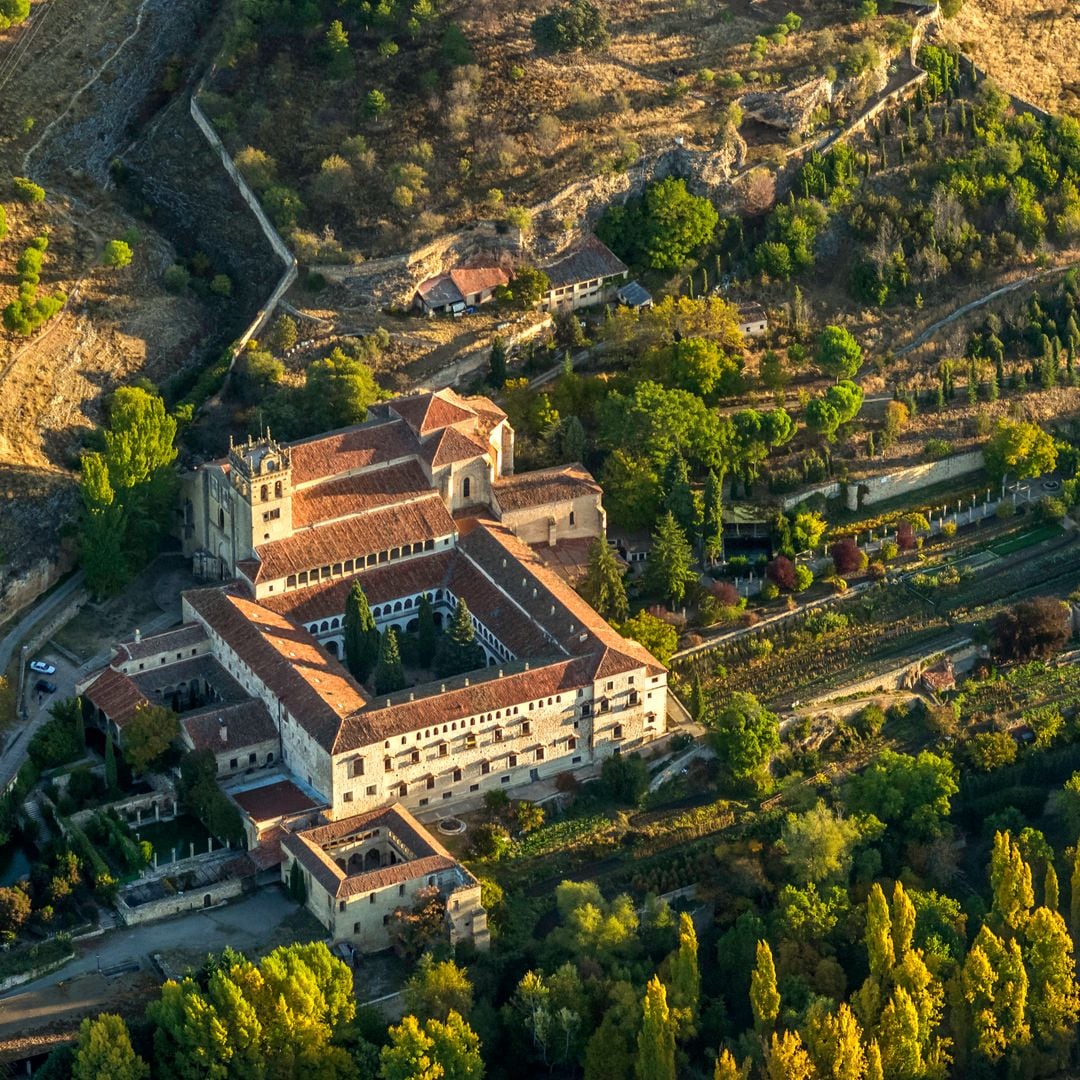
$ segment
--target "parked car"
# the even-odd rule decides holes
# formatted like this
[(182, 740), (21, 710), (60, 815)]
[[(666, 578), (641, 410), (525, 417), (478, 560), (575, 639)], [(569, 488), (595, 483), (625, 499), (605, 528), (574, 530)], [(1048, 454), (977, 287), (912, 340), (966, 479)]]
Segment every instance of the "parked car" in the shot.
[(31, 662), (29, 666), (31, 670), (37, 673), (45, 675), (52, 675), (56, 673), (56, 667), (44, 661), (37, 660)]
[(36, 682), (35, 687), (35, 691), (40, 694), (52, 694), (58, 691), (58, 686), (54, 683), (43, 679)]

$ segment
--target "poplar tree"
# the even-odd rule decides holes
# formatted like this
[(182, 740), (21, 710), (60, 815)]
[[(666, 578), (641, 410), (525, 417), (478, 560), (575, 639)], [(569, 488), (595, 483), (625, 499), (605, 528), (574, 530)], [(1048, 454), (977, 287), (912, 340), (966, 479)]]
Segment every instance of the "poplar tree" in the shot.
[(680, 1039), (691, 1038), (696, 1032), (701, 983), (698, 959), (698, 943), (693, 921), (684, 911), (679, 917), (678, 947), (667, 959), (666, 983), (670, 1008), (677, 1027)]
[(1042, 1049), (1051, 1055), (1060, 1069), (1068, 1058), (1077, 1021), (1080, 1016), (1080, 993), (1076, 980), (1072, 941), (1060, 914), (1040, 906), (1032, 915), (1026, 926), (1026, 956), (1030, 980), (1029, 1012), (1032, 1034)]
[(648, 983), (643, 1003), (642, 1025), (638, 1035), (635, 1074), (638, 1080), (676, 1080), (675, 1045), (675, 1023), (671, 1016), (663, 983), (654, 975)]
[(618, 622), (624, 621), (628, 614), (628, 603), (622, 568), (613, 550), (603, 537), (598, 536), (590, 543), (588, 568), (581, 590), (583, 597), (602, 617)]
[(756, 946), (756, 965), (751, 974), (750, 1000), (756, 1028), (762, 1036), (772, 1030), (779, 1012), (781, 998), (778, 991), (775, 967), (771, 950), (767, 942), (761, 939)]
[(867, 1063), (866, 1067), (865, 1080), (884, 1080), (883, 1068), (879, 1044), (876, 1039), (871, 1039), (867, 1046)]
[(841, 1003), (835, 1014), (823, 1005), (818, 1009), (814, 1003), (808, 1010), (804, 1027), (804, 1035), (807, 1049), (819, 1075), (830, 1080), (862, 1080), (867, 1066), (866, 1052), (862, 1044), (862, 1030), (853, 1012), (846, 1003)]
[(883, 1072), (890, 1077), (915, 1077), (920, 1075), (923, 1065), (919, 1034), (919, 1019), (914, 1003), (906, 990), (898, 985), (882, 1011), (878, 1027)]
[(1028, 979), (1017, 939), (1002, 940), (984, 925), (976, 937), (958, 973), (957, 984), (958, 1001), (954, 1003), (954, 1021), (961, 1050), (991, 1062), (999, 1060), (1007, 1050), (1019, 1051), (1031, 1040), (1027, 1019)]
[(377, 695), (393, 693), (406, 687), (406, 680), (397, 639), (397, 631), (390, 626), (382, 636), (379, 654), (373, 675), (374, 690)]
[(773, 1032), (765, 1057), (765, 1073), (768, 1080), (813, 1080), (815, 1073), (813, 1064), (797, 1032), (784, 1031), (781, 1035)]
[(1080, 841), (1078, 841), (1073, 853), (1073, 863), (1070, 881), (1070, 923), (1074, 940), (1080, 940)]
[(995, 833), (991, 855), (990, 874), (992, 897), (992, 915), (1008, 936), (1018, 932), (1026, 922), (1034, 903), (1031, 868), (1022, 857), (1019, 847), (1013, 842), (1009, 831)]
[(350, 672), (358, 682), (366, 682), (374, 669), (380, 649), (380, 636), (365, 593), (359, 582), (354, 581), (346, 600), (344, 623), (344, 637), (346, 664)]
[(1044, 906), (1056, 912), (1059, 908), (1060, 903), (1058, 878), (1053, 863), (1048, 861), (1044, 878)]
[(892, 926), (888, 903), (879, 883), (875, 882), (870, 891), (867, 901), (867, 912), (865, 938), (871, 975), (881, 978), (889, 974), (895, 962), (895, 955), (892, 934)]
[(71, 1074), (72, 1080), (146, 1080), (150, 1074), (149, 1066), (133, 1051), (128, 1030), (122, 1018), (114, 1014), (101, 1014), (95, 1019), (86, 1018), (82, 1022), (72, 1064)]
[(734, 1057), (728, 1049), (722, 1049), (715, 1063), (713, 1080), (746, 1080), (749, 1074), (751, 1062), (748, 1058), (742, 1066), (738, 1065)]
[(895, 957), (899, 962), (911, 948), (915, 926), (916, 914), (914, 906), (908, 897), (901, 882), (897, 880), (894, 886), (892, 901), (892, 935)]

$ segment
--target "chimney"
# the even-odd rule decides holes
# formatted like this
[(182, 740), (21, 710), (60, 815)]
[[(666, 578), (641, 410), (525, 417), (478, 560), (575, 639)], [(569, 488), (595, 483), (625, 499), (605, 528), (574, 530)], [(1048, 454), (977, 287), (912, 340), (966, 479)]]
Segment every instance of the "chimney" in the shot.
[(529, 669), (530, 671), (530, 665), (529, 661), (525, 661), (524, 670), (528, 671)]
[(464, 686), (468, 686), (470, 685), (470, 681), (469, 677), (466, 677), (464, 681)]
[(409, 697), (409, 701), (411, 702), (415, 700), (415, 696), (414, 692), (410, 692)]
[(498, 668), (498, 677), (501, 678), (503, 677), (504, 673), (502, 668)]
[(134, 641), (137, 645), (141, 642), (141, 630), (137, 627), (134, 632)]
[(440, 693), (445, 693), (446, 691), (446, 685), (447, 684), (443, 683), (440, 686)]
[(227, 743), (228, 739), (228, 735), (227, 724), (224, 717), (219, 717), (219, 735), (220, 739), (223, 744)]

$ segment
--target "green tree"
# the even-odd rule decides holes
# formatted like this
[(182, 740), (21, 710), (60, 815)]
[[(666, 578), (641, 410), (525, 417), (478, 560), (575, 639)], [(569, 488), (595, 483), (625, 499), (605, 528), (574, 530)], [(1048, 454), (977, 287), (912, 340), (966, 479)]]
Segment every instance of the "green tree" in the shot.
[(857, 341), (849, 331), (841, 327), (831, 325), (825, 327), (818, 337), (815, 350), (815, 362), (823, 373), (832, 377), (837, 381), (852, 379), (859, 369), (862, 358), (862, 351)]
[(676, 270), (685, 264), (691, 253), (709, 243), (713, 238), (719, 219), (716, 209), (708, 199), (690, 194), (684, 180), (670, 177), (650, 184), (642, 197), (608, 210), (597, 226), (597, 234), (616, 251), (633, 262), (640, 262), (657, 270)]
[(1073, 944), (1063, 920), (1059, 914), (1043, 906), (1035, 910), (1028, 922), (1025, 935), (1027, 940), (1026, 955), (1030, 981), (1029, 1013), (1032, 1035), (1060, 1069), (1068, 1057), (1080, 1011), (1080, 992), (1077, 985), (1073, 955)]
[(635, 1074), (638, 1080), (676, 1080), (675, 1049), (675, 1023), (669, 1010), (665, 988), (657, 977), (653, 976), (647, 986), (643, 1004), (642, 1026), (638, 1036)]
[(697, 512), (691, 487), (688, 468), (685, 459), (680, 453), (675, 452), (669, 459), (665, 467), (661, 483), (664, 501), (664, 509), (672, 514), (685, 534), (690, 534), (697, 523)]
[(114, 268), (122, 268), (127, 266), (131, 263), (133, 255), (130, 245), (123, 240), (115, 239), (107, 242), (103, 252), (103, 263), (107, 266)]
[(1048, 861), (1045, 872), (1043, 892), (1044, 898), (1044, 906), (1054, 911), (1058, 910), (1060, 903), (1058, 877), (1052, 861)]
[(438, 629), (435, 622), (433, 608), (429, 598), (426, 594), (421, 597), (417, 606), (418, 627), (417, 632), (417, 657), (421, 665), (428, 666), (433, 662), (438, 646)]
[(670, 509), (662, 517), (652, 539), (652, 545), (647, 566), (647, 578), (652, 588), (669, 600), (672, 605), (677, 606), (685, 599), (687, 585), (697, 577), (692, 569), (693, 555), (689, 541)]
[(640, 755), (636, 754), (615, 754), (604, 761), (601, 773), (601, 785), (607, 795), (621, 803), (632, 806), (639, 806), (648, 788), (649, 779), (647, 767)]
[(340, 20), (336, 19), (330, 23), (324, 36), (324, 42), (330, 71), (333, 77), (343, 77), (348, 74), (351, 68), (351, 59), (349, 39), (348, 34)]
[(344, 642), (346, 663), (350, 672), (357, 681), (363, 683), (367, 681), (374, 669), (379, 655), (381, 640), (367, 597), (359, 582), (354, 581), (347, 597), (344, 616)]
[(10, 939), (26, 924), (30, 917), (33, 903), (27, 890), (16, 885), (11, 887), (0, 887), (0, 936), (5, 936)]
[(281, 314), (273, 323), (268, 338), (268, 345), (275, 354), (282, 355), (294, 347), (298, 339), (298, 330), (296, 320), (285, 314)]
[(706, 556), (714, 561), (723, 554), (723, 521), (722, 486), (716, 472), (710, 469), (707, 476), (703, 495), (702, 538)]
[(849, 811), (874, 815), (887, 825), (899, 827), (913, 837), (930, 838), (940, 835), (950, 810), (951, 797), (958, 791), (953, 762), (926, 750), (915, 757), (884, 749), (866, 770), (850, 779), (844, 790), (844, 799)]
[(772, 952), (767, 942), (762, 940), (757, 943), (756, 952), (756, 963), (751, 975), (750, 990), (750, 1000), (756, 1030), (763, 1037), (772, 1030), (778, 1016), (781, 1002)]
[(866, 1053), (863, 1046), (862, 1030), (851, 1008), (845, 1003), (841, 1003), (835, 1013), (823, 1008), (809, 1015), (804, 1026), (807, 1049), (819, 1076), (831, 1080), (863, 1080), (867, 1066)]
[(113, 796), (118, 790), (117, 781), (117, 764), (113, 737), (111, 729), (106, 733), (106, 741), (104, 759), (106, 789)]
[(605, 618), (616, 621), (626, 620), (628, 612), (628, 603), (623, 577), (623, 569), (612, 548), (601, 535), (591, 541), (589, 549), (588, 569), (580, 590), (583, 597), (593, 608)]
[(897, 986), (882, 1011), (878, 1027), (878, 1036), (881, 1048), (882, 1067), (886, 1077), (918, 1077), (923, 1069), (923, 1058), (919, 1036), (919, 1017), (911, 996), (902, 986)]
[(0, 30), (4, 30), (23, 21), (28, 17), (30, 10), (30, 0), (0, 0)]
[(638, 612), (631, 618), (618, 625), (618, 630), (622, 635), (635, 641), (642, 645), (662, 664), (667, 664), (678, 647), (678, 631), (669, 623), (644, 610)]
[(501, 336), (497, 336), (493, 339), (490, 351), (488, 381), (489, 385), (500, 390), (507, 378), (507, 353), (505, 345)]
[(300, 906), (304, 906), (307, 901), (307, 886), (299, 861), (294, 859), (290, 868), (289, 881), (289, 893), (293, 900)]
[(797, 1032), (784, 1031), (781, 1035), (773, 1032), (765, 1053), (765, 1080), (812, 1080), (814, 1073), (813, 1064)]
[(389, 108), (389, 102), (385, 94), (380, 90), (376, 88), (369, 91), (365, 99), (364, 108), (366, 115), (373, 120), (379, 120), (386, 112)]
[(590, 0), (570, 0), (565, 4), (555, 8), (535, 19), (532, 25), (532, 35), (539, 50), (546, 52), (567, 52), (579, 49), (590, 53), (605, 48), (609, 41), (606, 19), (602, 11)]
[(1000, 419), (991, 437), (983, 449), (988, 474), (996, 482), (1002, 482), (1009, 474), (1018, 479), (1037, 477), (1053, 470), (1057, 461), (1057, 451), (1053, 438), (1035, 423)]
[(696, 1033), (701, 989), (701, 980), (698, 962), (698, 942), (693, 922), (689, 914), (682, 912), (679, 919), (678, 948), (665, 960), (666, 972), (664, 976), (669, 1005), (680, 1039), (688, 1039)]
[(79, 1036), (72, 1065), (71, 1080), (146, 1080), (150, 1074), (149, 1067), (133, 1050), (126, 1025), (119, 1015), (103, 1013), (95, 1019), (85, 1018), (80, 1025)]
[(771, 757), (780, 747), (778, 717), (763, 707), (754, 695), (737, 691), (722, 701), (714, 701), (705, 721), (714, 747), (722, 764), (737, 782), (753, 782), (758, 786), (762, 785)]
[(1004, 940), (996, 936), (984, 925), (980, 930), (966, 956), (958, 974), (953, 1017), (958, 1036), (958, 1046), (963, 1056), (971, 1055), (992, 1062), (999, 1060), (1006, 1052), (1019, 1053), (1030, 1040), (1027, 1012), (1029, 981), (1017, 939)]
[(871, 888), (867, 901), (867, 912), (865, 938), (867, 949), (871, 976), (882, 978), (888, 975), (894, 965), (896, 958), (892, 933), (892, 924), (887, 900), (879, 883), (875, 882)]
[(467, 972), (452, 960), (436, 961), (429, 952), (422, 957), (416, 970), (406, 983), (403, 992), (405, 1008), (422, 1021), (434, 1019), (446, 1022), (450, 1014), (455, 1012), (467, 1020), (473, 1004), (473, 988)]
[(862, 837), (862, 829), (857, 821), (827, 807), (820, 799), (813, 807), (800, 813), (789, 813), (781, 828), (781, 836), (786, 852), (786, 861), (794, 881), (846, 881), (850, 871), (853, 849)]
[(1031, 869), (1023, 858), (1019, 848), (1008, 831), (995, 833), (990, 862), (990, 877), (992, 896), (992, 915), (1008, 937), (1021, 931), (1026, 924), (1034, 904), (1034, 894)]
[(460, 598), (447, 632), (440, 641), (434, 664), (435, 673), (441, 677), (463, 673), (484, 666), (485, 658), (483, 647), (477, 642), (471, 614), (464, 598)]
[(367, 417), (368, 408), (382, 396), (370, 368), (360, 360), (346, 354), (339, 348), (335, 348), (329, 357), (314, 362), (307, 367), (302, 399), (302, 407), (310, 432), (320, 432), (362, 423)]
[(375, 695), (389, 694), (403, 689), (407, 684), (399, 648), (396, 628), (390, 627), (382, 634), (379, 653), (372, 677)]
[(122, 736), (122, 747), (124, 758), (134, 773), (141, 774), (153, 770), (178, 737), (180, 732), (179, 718), (171, 709), (163, 706), (145, 705), (137, 709), (124, 726)]

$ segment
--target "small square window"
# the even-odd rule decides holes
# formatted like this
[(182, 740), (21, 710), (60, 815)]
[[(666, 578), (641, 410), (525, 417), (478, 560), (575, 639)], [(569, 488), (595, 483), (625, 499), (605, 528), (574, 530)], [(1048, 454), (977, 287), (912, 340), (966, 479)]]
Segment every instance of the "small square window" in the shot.
[(371, 785), (365, 788), (365, 795), (372, 797), (376, 795), (377, 789), (375, 785)]
[(419, 799), (419, 806), (427, 806), (430, 800), (426, 797)]
[(344, 802), (349, 803), (353, 802), (354, 796), (353, 792), (349, 791), (344, 793), (343, 800)]
[(238, 758), (231, 758), (229, 765), (230, 769), (236, 769), (238, 766)]
[(446, 800), (450, 799), (454, 793), (451, 791), (447, 791), (442, 794), (442, 799)]
[(508, 775), (501, 777), (501, 784), (509, 784), (511, 777)]
[(579, 756), (574, 756), (572, 759), (572, 764), (579, 764), (581, 761), (581, 757)]
[(469, 787), (470, 792), (475, 792), (479, 790), (479, 784), (473, 784)]

